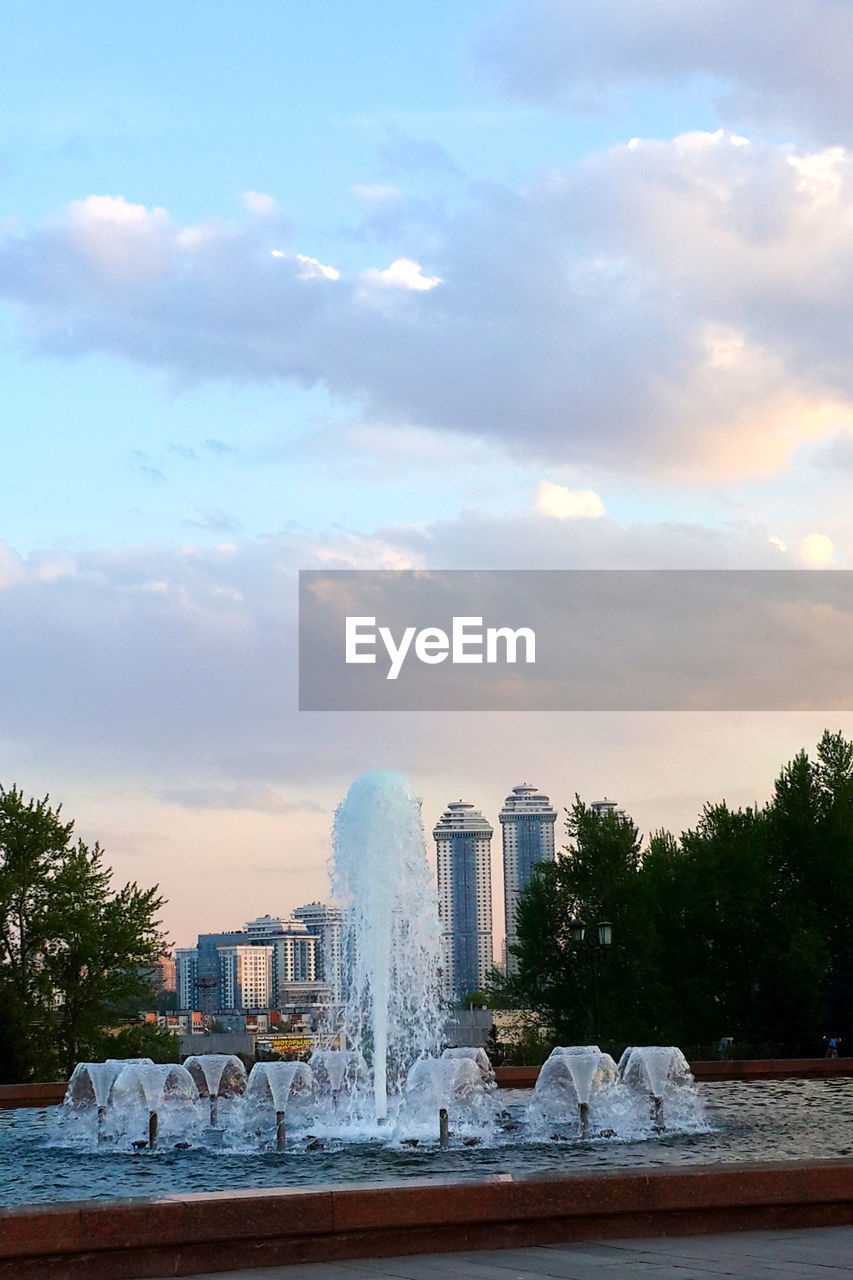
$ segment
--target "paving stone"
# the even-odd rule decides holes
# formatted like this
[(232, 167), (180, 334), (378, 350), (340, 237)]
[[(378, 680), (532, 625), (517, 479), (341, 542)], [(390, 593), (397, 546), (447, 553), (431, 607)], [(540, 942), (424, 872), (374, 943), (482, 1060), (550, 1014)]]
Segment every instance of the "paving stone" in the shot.
[(199, 1276), (194, 1280), (666, 1280), (709, 1280), (726, 1275), (739, 1280), (763, 1280), (776, 1275), (786, 1280), (850, 1280), (853, 1275), (853, 1227), (832, 1227), (795, 1231), (737, 1233), (726, 1235), (594, 1242), (487, 1251), (477, 1251), (280, 1266)]

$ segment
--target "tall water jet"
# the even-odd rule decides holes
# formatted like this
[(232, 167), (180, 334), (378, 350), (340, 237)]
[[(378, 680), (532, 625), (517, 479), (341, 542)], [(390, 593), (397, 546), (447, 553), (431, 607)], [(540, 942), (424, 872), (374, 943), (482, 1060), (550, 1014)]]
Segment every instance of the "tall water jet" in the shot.
[(355, 780), (335, 817), (332, 892), (345, 914), (343, 947), (347, 979), (344, 1027), (349, 1047), (360, 1052), (373, 1069), (373, 1103), (376, 1120), (386, 1119), (388, 1079), (398, 1089), (410, 1064), (422, 1054), (435, 1054), (439, 1048), (442, 1026), (439, 996), (440, 939), (437, 901), (428, 866), (419, 803), (403, 775), (387, 771), (374, 771)]

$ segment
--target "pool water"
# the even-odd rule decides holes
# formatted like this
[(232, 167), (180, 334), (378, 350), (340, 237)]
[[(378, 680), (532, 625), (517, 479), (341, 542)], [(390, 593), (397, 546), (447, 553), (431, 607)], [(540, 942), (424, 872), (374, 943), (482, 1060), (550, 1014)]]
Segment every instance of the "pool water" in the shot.
[[(492, 1145), (466, 1146), (452, 1140), (448, 1150), (429, 1145), (402, 1147), (367, 1141), (309, 1150), (307, 1137), (294, 1134), (287, 1150), (239, 1153), (201, 1148), (182, 1150), (164, 1147), (155, 1151), (122, 1152), (108, 1146), (83, 1150), (60, 1146), (56, 1108), (0, 1112), (0, 1203), (5, 1205), (237, 1190), (396, 1181), (428, 1177), (470, 1179), (501, 1173), (532, 1175), (724, 1162), (853, 1157), (853, 1078), (824, 1081), (730, 1082), (698, 1085), (708, 1125), (702, 1132), (663, 1135), (643, 1141), (579, 1140), (542, 1141), (525, 1138), (523, 1129), (500, 1135)], [(502, 1090), (499, 1100), (513, 1118), (522, 1119), (530, 1091)]]

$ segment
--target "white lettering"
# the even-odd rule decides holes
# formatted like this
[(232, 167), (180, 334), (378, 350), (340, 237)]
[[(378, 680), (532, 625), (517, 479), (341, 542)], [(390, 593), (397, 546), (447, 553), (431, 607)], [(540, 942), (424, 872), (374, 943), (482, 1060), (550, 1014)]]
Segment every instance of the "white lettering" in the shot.
[(449, 640), (446, 632), (438, 628), (424, 628), (417, 635), (415, 642), (415, 653), (419, 660), (428, 664), (436, 664), (444, 661), (448, 655), (449, 649)]
[(466, 652), (465, 644), (477, 644), (482, 647), (483, 641), (482, 630), (477, 634), (471, 634), (466, 631), (468, 627), (482, 627), (482, 617), (454, 617), (452, 621), (452, 635), (453, 639), (452, 654), (452, 663), (482, 663), (483, 659), (482, 653), (474, 654)]
[(388, 627), (379, 627), (379, 634), (382, 639), (391, 660), (391, 666), (385, 679), (395, 680), (399, 674), (404, 660), (416, 631), (415, 627), (411, 626), (405, 629), (400, 645), (396, 646), (393, 636)]
[(363, 635), (359, 633), (359, 627), (364, 626), (375, 626), (376, 617), (351, 617), (347, 616), (345, 622), (345, 659), (347, 664), (356, 663), (376, 663), (376, 654), (359, 653), (359, 645), (375, 645), (376, 639), (375, 632)]
[[(382, 641), (390, 663), (385, 679), (397, 680), (412, 647), (418, 661), (430, 665), (440, 664), (449, 656), (453, 664), (496, 664), (502, 661), (512, 665), (520, 660), (519, 645), (524, 644), (524, 661), (529, 664), (535, 663), (535, 632), (530, 628), (490, 627), (483, 631), (483, 618), (466, 616), (453, 617), (451, 635), (439, 627), (426, 627), (418, 630), (413, 626), (405, 627), (398, 643), (389, 627), (383, 626), (376, 629), (376, 618), (363, 616), (345, 618), (345, 658), (347, 664), (375, 664), (377, 639)], [(485, 643), (485, 659), (482, 651)]]
[(497, 651), (497, 643), (499, 638), (505, 640), (505, 661), (513, 665), (517, 660), (517, 646), (519, 638), (524, 639), (525, 651), (525, 663), (535, 663), (535, 634), (532, 629), (524, 627), (514, 631), (510, 628), (488, 628), (486, 635), (486, 663), (495, 663), (499, 661)]

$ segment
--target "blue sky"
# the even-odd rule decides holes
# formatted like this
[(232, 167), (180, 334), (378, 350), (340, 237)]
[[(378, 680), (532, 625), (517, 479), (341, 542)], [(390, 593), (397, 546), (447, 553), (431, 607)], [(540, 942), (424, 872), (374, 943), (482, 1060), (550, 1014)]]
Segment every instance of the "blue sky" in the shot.
[[(704, 723), (701, 734), (730, 765), (708, 777), (685, 720), (649, 732), (559, 718), (505, 718), (488, 751), (472, 751), (464, 720), (445, 721), (439, 760), (429, 718), (300, 717), (293, 704), (294, 575), (299, 567), (849, 567), (849, 479), (853, 458), (853, 384), (849, 361), (853, 205), (848, 70), (852, 9), (826, 0), (782, 0), (769, 27), (760, 1), (578, 3), (289, 3), (7, 3), (0, 52), (0, 653), (6, 715), (0, 727), (0, 780), (55, 793), (108, 845), (118, 872), (161, 878), (183, 938), (228, 895), (247, 916), (322, 894), (330, 812), (356, 772), (379, 764), (406, 769), (436, 813), (460, 787), (488, 808), (527, 774), (565, 804), (579, 788), (619, 793), (644, 826), (687, 824), (714, 785), (753, 799), (780, 761), (823, 728), (818, 718)], [(257, 849), (255, 879), (236, 876), (234, 847)], [(214, 868), (198, 893), (199, 862)]]
[[(541, 171), (625, 138), (625, 107), (622, 103), (569, 124), (561, 113), (497, 93), (483, 56), (493, 5), (387, 4), (364, 10), (340, 1), (317, 7), (289, 4), (155, 4), (135, 12), (108, 4), (58, 5), (10, 5), (0, 60), (3, 86), (2, 213), (13, 232), (59, 217), (69, 202), (96, 193), (167, 209), (178, 222), (245, 219), (244, 191), (269, 192), (279, 203), (296, 247), (354, 270), (381, 262), (382, 249), (359, 224), (357, 189), (398, 185), (408, 197), (446, 208), (459, 207), (472, 183), (524, 183)], [(182, 535), (187, 528), (202, 538), (204, 521), (250, 534), (273, 532), (292, 520), (321, 529), (330, 519), (361, 532), (406, 518), (417, 494), (420, 519), (434, 519), (461, 506), (517, 502), (518, 468), (479, 452), (462, 472), (428, 493), (417, 481), (363, 483), (375, 468), (367, 461), (357, 491), (308, 439), (315, 430), (353, 417), (349, 406), (334, 405), (322, 391), (280, 385), (246, 387), (184, 380), (92, 353), (69, 360), (34, 356), (9, 310), (5, 312), (0, 357), (8, 467), (2, 489), (5, 537), (19, 550)], [(653, 137), (671, 132), (672, 101), (653, 90), (630, 104), (631, 127)], [(705, 95), (678, 90), (679, 119), (688, 127), (710, 127), (714, 121)], [(521, 470), (524, 501), (535, 490), (536, 466)], [(628, 515), (636, 506), (626, 493), (620, 502)], [(234, 452), (204, 446), (210, 439)]]

